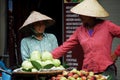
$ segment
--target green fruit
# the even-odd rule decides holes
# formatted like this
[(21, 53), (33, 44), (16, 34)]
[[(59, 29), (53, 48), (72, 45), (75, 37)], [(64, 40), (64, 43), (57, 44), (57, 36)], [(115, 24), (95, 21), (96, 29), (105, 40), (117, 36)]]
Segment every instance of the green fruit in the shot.
[(26, 60), (22, 62), (22, 69), (26, 70), (26, 71), (32, 68), (33, 68), (33, 66), (29, 60)]
[(67, 80), (67, 78), (65, 77), (61, 77), (60, 80)]
[(82, 80), (82, 78), (78, 78), (75, 80)]
[(68, 80), (76, 80), (76, 79), (70, 76), (69, 75)]
[(53, 59), (53, 61), (52, 61), (55, 67), (56, 65), (56, 67), (60, 66), (61, 63), (59, 59)]
[(41, 57), (43, 61), (50, 60), (54, 59), (52, 58), (52, 54), (50, 52), (46, 51), (42, 53), (42, 57)]
[(33, 60), (41, 60), (41, 53), (38, 51), (33, 51), (30, 55), (30, 59)]
[(35, 68), (32, 68), (31, 71), (32, 72), (36, 72), (39, 71)]
[(42, 63), (42, 67), (44, 67), (44, 69), (46, 65), (52, 64), (54, 67), (54, 65), (51, 60), (45, 60), (47, 61), (42, 61), (41, 65)]

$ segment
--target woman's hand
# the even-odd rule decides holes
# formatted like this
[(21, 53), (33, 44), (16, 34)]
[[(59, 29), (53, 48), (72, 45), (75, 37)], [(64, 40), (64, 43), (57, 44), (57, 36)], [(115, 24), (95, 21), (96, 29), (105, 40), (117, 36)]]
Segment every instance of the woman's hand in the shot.
[(114, 53), (112, 53), (111, 56), (113, 61), (115, 62), (117, 60), (118, 56)]

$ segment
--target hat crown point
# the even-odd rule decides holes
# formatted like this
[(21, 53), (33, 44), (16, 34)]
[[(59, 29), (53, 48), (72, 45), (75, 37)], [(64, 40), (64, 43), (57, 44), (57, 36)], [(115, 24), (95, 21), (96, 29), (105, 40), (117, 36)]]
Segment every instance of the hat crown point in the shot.
[(108, 17), (109, 15), (109, 13), (102, 7), (98, 1), (99, 0), (84, 0), (72, 8), (71, 9), (70, 11), (77, 14), (82, 15), (83, 15), (94, 17)]
[(36, 11), (32, 11), (31, 13), (25, 21), (23, 25), (18, 29), (20, 30), (26, 28), (24, 27), (29, 27), (27, 28), (32, 27), (28, 25), (35, 23), (36, 22), (42, 21), (46, 21), (47, 22), (46, 25), (48, 26), (52, 25), (55, 21), (51, 18), (41, 13)]

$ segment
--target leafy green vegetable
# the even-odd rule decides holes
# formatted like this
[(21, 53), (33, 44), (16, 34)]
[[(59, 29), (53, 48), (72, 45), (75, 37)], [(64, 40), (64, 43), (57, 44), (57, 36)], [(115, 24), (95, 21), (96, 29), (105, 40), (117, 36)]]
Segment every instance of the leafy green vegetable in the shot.
[(38, 70), (42, 69), (42, 68), (41, 64), (36, 61), (32, 60), (31, 61), (31, 62), (35, 69), (36, 68)]
[(27, 72), (31, 72), (31, 69), (27, 69), (29, 70), (22, 68), (23, 71)]
[(53, 67), (55, 65), (53, 64), (48, 64), (44, 66), (44, 69), (49, 69)]

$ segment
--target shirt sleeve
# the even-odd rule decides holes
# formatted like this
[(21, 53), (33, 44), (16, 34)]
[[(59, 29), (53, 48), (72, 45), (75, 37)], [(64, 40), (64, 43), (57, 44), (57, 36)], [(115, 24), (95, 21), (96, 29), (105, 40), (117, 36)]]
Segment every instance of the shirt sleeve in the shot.
[(20, 46), (21, 52), (21, 56), (23, 61), (29, 58), (28, 51), (27, 42), (26, 44), (26, 39), (22, 39), (21, 44), (21, 48)]
[(69, 39), (65, 41), (62, 45), (56, 48), (52, 51), (53, 58), (60, 58), (61, 57), (70, 50), (76, 45), (79, 44), (77, 36), (78, 32), (77, 29), (70, 37)]
[[(119, 26), (115, 24), (110, 21), (109, 20), (108, 26), (109, 24), (109, 29), (110, 33), (114, 36), (112, 37), (116, 37), (120, 38), (120, 26)], [(120, 57), (120, 45), (116, 48), (115, 53), (118, 57), (119, 55)]]
[(119, 37), (120, 39), (120, 26), (119, 26), (115, 24), (110, 21), (108, 21), (108, 28), (110, 32), (113, 36), (114, 37)]

